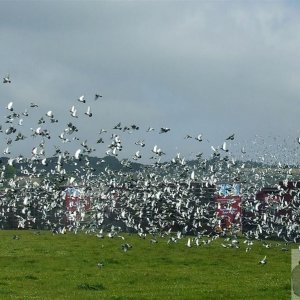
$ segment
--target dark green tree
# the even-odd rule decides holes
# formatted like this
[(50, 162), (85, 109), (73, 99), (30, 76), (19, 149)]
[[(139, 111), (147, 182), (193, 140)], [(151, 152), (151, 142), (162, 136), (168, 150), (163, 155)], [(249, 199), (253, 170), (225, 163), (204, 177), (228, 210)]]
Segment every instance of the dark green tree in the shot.
[(15, 167), (8, 164), (5, 167), (5, 174), (4, 172), (5, 179), (9, 179), (13, 178), (16, 174), (16, 169)]

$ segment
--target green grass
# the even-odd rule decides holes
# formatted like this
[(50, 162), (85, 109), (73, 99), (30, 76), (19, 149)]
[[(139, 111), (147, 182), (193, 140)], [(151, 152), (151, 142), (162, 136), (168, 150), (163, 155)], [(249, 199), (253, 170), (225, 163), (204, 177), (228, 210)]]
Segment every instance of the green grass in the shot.
[[(93, 235), (68, 233), (64, 235), (54, 235), (50, 232), (42, 231), (40, 235), (36, 235), (33, 231), (0, 231), (0, 299), (124, 299), (283, 299), (290, 299), (290, 269), (291, 253), (280, 251), (283, 246), (276, 246), (276, 242), (272, 242), (273, 246), (269, 250), (262, 246), (262, 242), (256, 241), (249, 253), (245, 252), (246, 245), (242, 243), (239, 249), (221, 248), (222, 239), (217, 239), (210, 244), (189, 248), (185, 246), (187, 238), (182, 239), (176, 244), (167, 244), (167, 238), (158, 238), (158, 244), (150, 244), (150, 236), (145, 239), (141, 239), (137, 236), (124, 234), (125, 241), (119, 238), (108, 238), (100, 239)], [(123, 252), (120, 246), (126, 242), (133, 246), (128, 252)], [(259, 265), (258, 261), (266, 254), (269, 262), (265, 265)], [(19, 236), (20, 240), (12, 239), (14, 234)], [(288, 245), (289, 250), (297, 245)], [(103, 267), (98, 267), (97, 263), (102, 263)]]

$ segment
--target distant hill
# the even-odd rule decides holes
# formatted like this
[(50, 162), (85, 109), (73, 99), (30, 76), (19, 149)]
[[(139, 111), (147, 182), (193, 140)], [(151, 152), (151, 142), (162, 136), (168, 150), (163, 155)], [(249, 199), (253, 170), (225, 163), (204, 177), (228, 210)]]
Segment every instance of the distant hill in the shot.
[[(94, 157), (83, 156), (80, 160), (76, 160), (72, 158), (66, 158), (61, 159), (60, 163), (61, 167), (65, 169), (67, 173), (82, 172), (88, 169), (92, 170), (95, 175), (99, 174), (107, 168), (113, 171), (127, 171), (125, 170), (137, 171), (143, 169), (145, 166), (142, 164), (132, 162), (126, 165), (121, 163), (116, 157), (110, 156), (106, 156), (102, 158)], [(13, 165), (16, 170), (16, 175), (21, 175), (25, 173), (21, 171), (25, 169), (33, 171), (33, 167), (36, 173), (45, 173), (50, 172), (56, 168), (59, 163), (59, 157), (49, 157), (46, 161), (46, 165), (42, 165), (41, 159), (35, 160), (31, 160), (25, 159), (18, 162), (14, 160)], [(8, 165), (9, 158), (7, 157), (0, 157), (0, 165)]]
[[(38, 174), (42, 176), (47, 174), (51, 174), (57, 177), (57, 170), (58, 166), (66, 171), (66, 175), (62, 175), (61, 182), (70, 176), (80, 176), (88, 172), (92, 172), (95, 176), (107, 174), (107, 170), (125, 173), (133, 173), (144, 172), (155, 173), (160, 176), (166, 176), (172, 179), (189, 179), (192, 170), (197, 170), (198, 175), (202, 177), (218, 171), (217, 177), (218, 181), (226, 181), (230, 182), (235, 180), (240, 181), (249, 181), (254, 176), (256, 172), (265, 172), (266, 182), (273, 184), (285, 178), (287, 168), (293, 168), (290, 166), (284, 166), (280, 168), (277, 166), (272, 166), (254, 161), (237, 161), (233, 163), (223, 159), (215, 158), (207, 160), (198, 159), (187, 161), (183, 163), (177, 162), (154, 163), (151, 165), (143, 164), (127, 160), (120, 161), (117, 157), (111, 156), (106, 156), (102, 158), (89, 156), (83, 156), (78, 161), (73, 157), (66, 157), (59, 160), (59, 156), (54, 156), (46, 159), (46, 165), (43, 165), (41, 159), (22, 159), (13, 162), (16, 176), (23, 176), (31, 174)], [(0, 157), (0, 167), (8, 164), (9, 157)], [(297, 168), (293, 167), (294, 176), (298, 177)], [(229, 170), (227, 164), (232, 164)]]

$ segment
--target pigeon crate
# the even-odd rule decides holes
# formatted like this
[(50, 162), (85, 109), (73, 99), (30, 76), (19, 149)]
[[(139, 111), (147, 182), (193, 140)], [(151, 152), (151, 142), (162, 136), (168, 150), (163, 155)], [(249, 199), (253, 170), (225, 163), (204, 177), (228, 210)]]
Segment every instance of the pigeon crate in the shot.
[(216, 226), (216, 230), (221, 231), (225, 229), (229, 229), (233, 227), (237, 227), (241, 229), (242, 221), (242, 199), (240, 195), (241, 187), (239, 183), (229, 184), (221, 184), (217, 185), (218, 191), (214, 198), (216, 206), (215, 210), (216, 216), (218, 220), (218, 224)]
[(242, 215), (241, 204), (242, 200), (240, 196), (217, 196), (215, 197), (216, 207), (216, 215), (219, 221), (219, 224), (217, 225), (218, 229), (222, 231), (222, 230), (231, 228), (234, 226), (241, 227), (241, 221)]
[(280, 182), (277, 186), (273, 187), (265, 187), (256, 193), (257, 207), (256, 209), (260, 214), (265, 213), (271, 213), (275, 216), (287, 215), (291, 216), (292, 212), (292, 203), (295, 198), (299, 194), (300, 182)]
[(67, 188), (64, 192), (65, 194), (65, 203), (66, 215), (68, 220), (73, 219), (78, 220), (82, 219), (82, 215), (86, 212), (90, 211), (91, 209), (91, 200), (89, 195), (85, 193), (83, 189), (71, 187)]

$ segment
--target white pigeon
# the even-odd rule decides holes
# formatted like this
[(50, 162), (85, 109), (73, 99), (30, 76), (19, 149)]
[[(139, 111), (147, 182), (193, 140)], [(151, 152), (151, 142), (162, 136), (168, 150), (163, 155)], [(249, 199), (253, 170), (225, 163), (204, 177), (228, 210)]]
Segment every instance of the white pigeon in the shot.
[(51, 118), (55, 117), (54, 116), (52, 111), (51, 110), (47, 112), (46, 115), (47, 116)]
[(7, 165), (13, 166), (13, 163), (14, 159), (13, 158), (9, 158), (7, 163), (9, 164)]
[(77, 112), (77, 110), (74, 105), (73, 105), (70, 110), (71, 116), (77, 118), (78, 117)]
[(223, 151), (228, 152), (227, 146), (226, 142), (224, 142), (221, 148)]
[(195, 171), (192, 171), (191, 176), (190, 174), (191, 180), (195, 180)]
[(81, 149), (78, 149), (75, 153), (74, 157), (76, 157), (74, 158), (78, 160), (80, 157)]
[(267, 257), (266, 256), (261, 260), (260, 259), (259, 264), (262, 264), (263, 265), (267, 263)]
[(4, 155), (9, 154), (11, 153), (9, 149), (9, 147), (6, 147), (4, 151), (3, 152)]
[(202, 139), (202, 134), (199, 134), (195, 139), (200, 142), (204, 139)]
[(140, 153), (140, 151), (137, 151), (134, 156), (133, 159), (136, 160), (141, 158), (142, 157)]
[(25, 109), (25, 110), (22, 114), (22, 115), (27, 116), (29, 115), (27, 109)]
[(32, 149), (32, 154), (35, 155), (37, 155), (38, 149), (39, 148), (35, 147)]
[(41, 162), (42, 164), (42, 165), (46, 166), (47, 164), (46, 160), (48, 159), (44, 158), (43, 158)]
[(159, 149), (157, 145), (155, 145), (152, 150), (152, 152), (158, 155), (159, 156), (163, 155), (164, 154), (165, 154), (160, 148)]
[(90, 107), (90, 106), (88, 106), (87, 111), (84, 113), (89, 117), (93, 116), (92, 115), (92, 113)]
[(73, 183), (75, 180), (74, 176), (73, 178), (72, 176), (69, 180), (69, 184), (73, 184)]
[(13, 111), (13, 102), (9, 102), (6, 108), (11, 111)]
[(84, 95), (83, 95), (79, 97), (78, 100), (80, 102), (85, 103), (86, 101), (84, 97)]
[(192, 247), (191, 243), (191, 239), (189, 237), (186, 245), (186, 246), (190, 248)]

